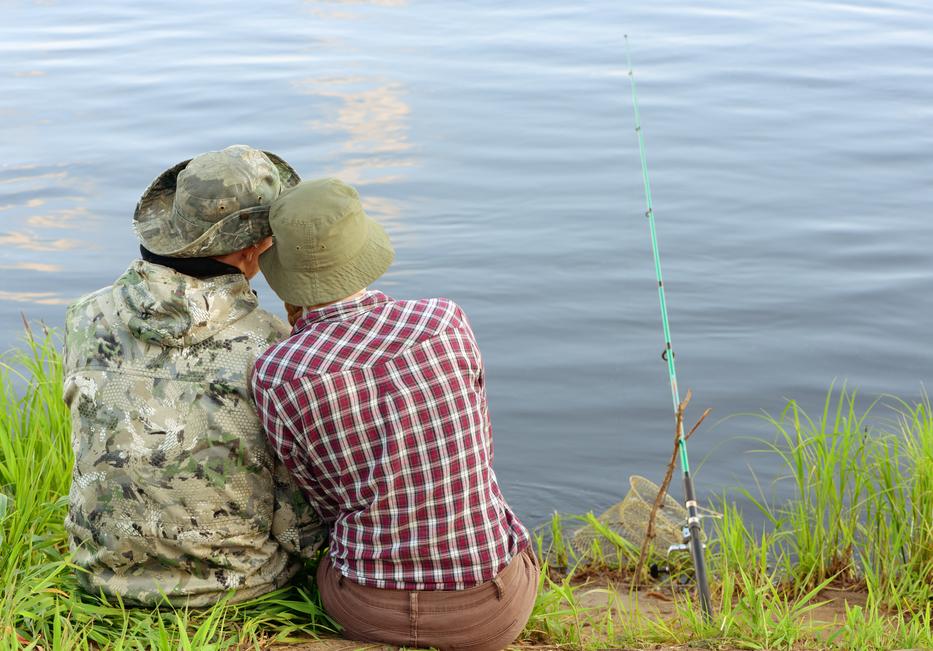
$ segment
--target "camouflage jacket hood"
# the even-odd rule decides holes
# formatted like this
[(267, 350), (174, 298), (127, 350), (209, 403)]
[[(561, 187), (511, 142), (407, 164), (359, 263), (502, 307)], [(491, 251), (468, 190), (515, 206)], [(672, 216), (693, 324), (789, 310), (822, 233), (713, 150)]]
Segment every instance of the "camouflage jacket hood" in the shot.
[[(143, 342), (177, 348), (191, 346), (212, 337), (251, 312), (259, 305), (243, 274), (224, 275), (202, 280), (181, 274), (169, 268), (139, 260), (133, 263), (124, 275), (113, 286), (113, 300), (118, 315), (132, 335)], [(226, 295), (230, 300), (215, 300), (218, 295)]]
[(65, 400), (71, 409), (74, 464), (66, 523), (80, 583), (92, 593), (102, 592), (136, 604), (210, 605), (233, 590), (232, 602), (263, 594), (283, 584), (297, 570), (296, 556), (314, 554), (324, 537), (318, 519), (287, 473), (268, 448), (246, 380), (256, 357), (290, 331), (283, 322), (261, 309), (244, 276), (231, 275), (199, 280), (149, 262), (137, 261), (111, 286), (82, 298), (67, 310), (65, 336)]

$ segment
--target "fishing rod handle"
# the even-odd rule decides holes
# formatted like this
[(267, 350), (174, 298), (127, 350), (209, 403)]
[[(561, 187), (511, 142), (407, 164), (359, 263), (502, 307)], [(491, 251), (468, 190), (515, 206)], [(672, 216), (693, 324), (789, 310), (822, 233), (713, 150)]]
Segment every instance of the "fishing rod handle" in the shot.
[(713, 616), (712, 603), (706, 568), (702, 524), (698, 509), (692, 478), (689, 472), (684, 472), (685, 505), (688, 513), (687, 526), (690, 532), (690, 545), (691, 553), (694, 564), (695, 576), (702, 608), (706, 622), (711, 624)]

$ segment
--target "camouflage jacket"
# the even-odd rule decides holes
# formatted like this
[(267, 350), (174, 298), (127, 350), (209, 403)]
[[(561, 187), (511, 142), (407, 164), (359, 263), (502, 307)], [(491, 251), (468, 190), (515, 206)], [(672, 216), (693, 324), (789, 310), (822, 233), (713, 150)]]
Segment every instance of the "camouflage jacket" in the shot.
[(286, 582), (296, 569), (296, 556), (313, 554), (324, 538), (316, 516), (267, 447), (246, 381), (255, 357), (289, 333), (284, 323), (261, 309), (244, 276), (234, 274), (199, 280), (139, 259), (112, 286), (82, 298), (67, 309), (65, 343), (65, 399), (71, 408), (75, 462), (66, 524), (81, 582), (86, 590), (118, 596), (131, 603), (154, 605), (163, 601), (194, 606), (210, 605), (232, 589), (234, 602), (264, 593)]

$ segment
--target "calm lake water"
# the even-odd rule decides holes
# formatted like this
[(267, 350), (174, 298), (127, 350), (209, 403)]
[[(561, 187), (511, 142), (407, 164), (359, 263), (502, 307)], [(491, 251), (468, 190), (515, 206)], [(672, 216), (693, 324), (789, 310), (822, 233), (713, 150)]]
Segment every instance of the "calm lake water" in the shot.
[[(623, 41), (630, 34), (681, 386), (694, 388), (694, 415), (711, 405), (716, 417), (691, 443), (700, 493), (752, 482), (751, 466), (768, 492), (775, 471), (748, 450), (761, 446), (740, 437), (769, 434), (761, 421), (729, 415), (779, 409), (789, 396), (816, 410), (833, 380), (857, 387), (867, 400), (885, 392), (915, 400), (933, 372), (933, 8), (926, 2), (482, 2), (355, 1), (337, 2), (14, 2), (4, 3), (0, 41), (0, 346), (14, 347), (22, 333), (20, 313), (59, 326), (68, 301), (113, 281), (137, 254), (130, 218), (141, 190), (162, 170), (199, 152), (242, 142), (281, 154), (306, 178), (334, 175), (358, 186), (370, 213), (386, 225), (398, 249), (397, 262), (377, 287), (402, 298), (441, 294), (460, 302), (470, 316), (486, 358), (499, 475), (509, 502), (531, 524), (552, 512), (600, 509), (624, 495), (631, 472), (659, 479), (670, 453), (673, 427), (635, 136)], [(267, 309), (282, 310), (262, 280), (256, 283)]]

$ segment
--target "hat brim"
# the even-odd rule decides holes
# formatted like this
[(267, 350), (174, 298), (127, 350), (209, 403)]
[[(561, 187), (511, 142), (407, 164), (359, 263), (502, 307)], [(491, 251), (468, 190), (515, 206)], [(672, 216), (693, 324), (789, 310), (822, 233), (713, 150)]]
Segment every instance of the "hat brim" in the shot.
[(367, 217), (368, 229), (367, 240), (358, 253), (344, 263), (329, 269), (311, 271), (286, 268), (279, 254), (280, 246), (288, 246), (287, 242), (277, 242), (259, 257), (260, 269), (273, 290), (284, 302), (298, 306), (313, 306), (336, 301), (347, 297), (365, 288), (384, 274), (394, 260), (395, 253), (388, 236), (382, 226), (372, 219)]
[[(137, 205), (134, 215), (134, 227), (142, 245), (154, 253), (169, 257), (203, 257), (223, 255), (244, 249), (272, 234), (268, 223), (269, 205), (258, 206), (233, 213), (214, 224), (204, 232), (193, 237), (178, 220), (172, 218), (178, 174), (190, 163), (189, 159), (177, 164), (160, 174), (143, 193)], [(270, 152), (262, 151), (275, 166), (279, 174), (283, 193), (300, 182), (299, 175), (284, 159)]]

